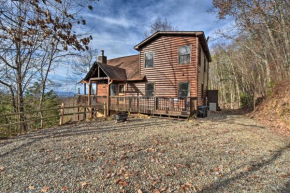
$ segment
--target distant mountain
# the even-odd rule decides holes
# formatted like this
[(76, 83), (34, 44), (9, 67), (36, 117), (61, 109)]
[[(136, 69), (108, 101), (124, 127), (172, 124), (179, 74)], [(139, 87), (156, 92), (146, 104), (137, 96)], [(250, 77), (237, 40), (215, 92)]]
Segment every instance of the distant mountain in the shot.
[(55, 91), (55, 93), (56, 93), (58, 97), (72, 97), (76, 95), (76, 93), (72, 92), (67, 92)]

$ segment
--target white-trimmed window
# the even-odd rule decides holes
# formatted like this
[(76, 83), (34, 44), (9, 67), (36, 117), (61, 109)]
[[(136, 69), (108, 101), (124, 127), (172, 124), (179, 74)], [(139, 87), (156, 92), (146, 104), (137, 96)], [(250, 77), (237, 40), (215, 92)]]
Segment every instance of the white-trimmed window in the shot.
[(154, 66), (154, 52), (146, 52), (145, 55), (145, 68), (153, 68)]
[(149, 97), (153, 97), (154, 96), (155, 84), (153, 83), (147, 83), (146, 86), (146, 96)]
[(186, 64), (190, 63), (190, 60), (191, 56), (190, 58), (191, 54), (190, 56), (191, 50), (191, 46), (180, 46), (179, 49), (179, 64)]
[(178, 97), (182, 98), (189, 97), (190, 95), (190, 91), (189, 93), (190, 89), (190, 84), (187, 82), (180, 82), (178, 85)]

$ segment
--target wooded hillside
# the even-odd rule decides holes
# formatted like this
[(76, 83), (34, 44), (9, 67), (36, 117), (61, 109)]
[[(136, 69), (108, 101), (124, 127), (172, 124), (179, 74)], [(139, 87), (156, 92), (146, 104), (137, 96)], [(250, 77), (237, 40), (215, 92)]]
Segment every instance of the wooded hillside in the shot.
[(289, 39), (290, 33), (290, 2), (278, 0), (237, 0), (231, 1), (213, 0), (214, 9), (212, 11), (217, 14), (220, 20), (234, 18), (234, 24), (226, 30), (218, 32), (219, 37), (223, 39), (223, 43), (217, 43), (212, 49), (213, 61), (211, 64), (210, 77), (210, 84), (212, 89), (219, 89), (221, 102), (220, 104), (222, 108), (228, 107), (230, 108), (247, 107), (253, 109), (259, 100), (265, 98), (272, 93), (275, 85), (289, 77), (290, 71), (289, 67), (290, 53)]

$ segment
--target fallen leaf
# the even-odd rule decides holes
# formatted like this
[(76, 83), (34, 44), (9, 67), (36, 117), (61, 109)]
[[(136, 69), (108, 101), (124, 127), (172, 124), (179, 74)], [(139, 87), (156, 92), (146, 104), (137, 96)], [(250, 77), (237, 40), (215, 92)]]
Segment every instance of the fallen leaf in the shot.
[(141, 189), (139, 189), (138, 188), (137, 193), (143, 193)]
[(44, 186), (41, 190), (41, 192), (46, 193), (50, 188), (45, 186), (45, 188)]
[(219, 170), (218, 166), (217, 168), (216, 166), (214, 169), (214, 172), (218, 172)]
[(117, 184), (121, 181), (121, 179), (118, 179), (114, 180), (114, 183)]
[(34, 190), (36, 188), (34, 186), (30, 185), (29, 188), (30, 190)]
[(62, 187), (62, 191), (68, 191), (68, 187)]
[(123, 187), (127, 187), (128, 185), (128, 183), (126, 181), (122, 180), (118, 183)]
[(155, 139), (154, 138), (154, 142), (157, 146), (159, 143), (159, 141)]
[(86, 182), (80, 182), (80, 184), (82, 187), (83, 188), (89, 184)]
[(155, 188), (154, 193), (160, 193), (160, 192), (157, 188), (156, 190)]
[(160, 192), (163, 192), (167, 190), (169, 188), (166, 187), (164, 187), (160, 189)]
[(2, 166), (0, 166), (0, 171), (4, 171), (6, 169)]
[(247, 171), (250, 169), (246, 166), (245, 168), (244, 166), (244, 170)]

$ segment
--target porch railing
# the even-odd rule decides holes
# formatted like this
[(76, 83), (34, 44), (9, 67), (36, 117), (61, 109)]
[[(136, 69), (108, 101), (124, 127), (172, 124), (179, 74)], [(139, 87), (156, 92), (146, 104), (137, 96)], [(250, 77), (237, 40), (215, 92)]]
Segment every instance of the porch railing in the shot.
[[(142, 113), (151, 114), (159, 113), (164, 114), (172, 114), (177, 113), (177, 115), (184, 115), (188, 116), (194, 113), (196, 109), (195, 105), (196, 97), (176, 98), (178, 97), (142, 97), (120, 96), (111, 96), (109, 99), (109, 110), (120, 111), (125, 111)], [(104, 103), (107, 103), (107, 96), (101, 96), (91, 95), (91, 105), (100, 106), (100, 110), (102, 108)], [(87, 95), (82, 97), (89, 99)], [(81, 100), (84, 101), (86, 100)]]

